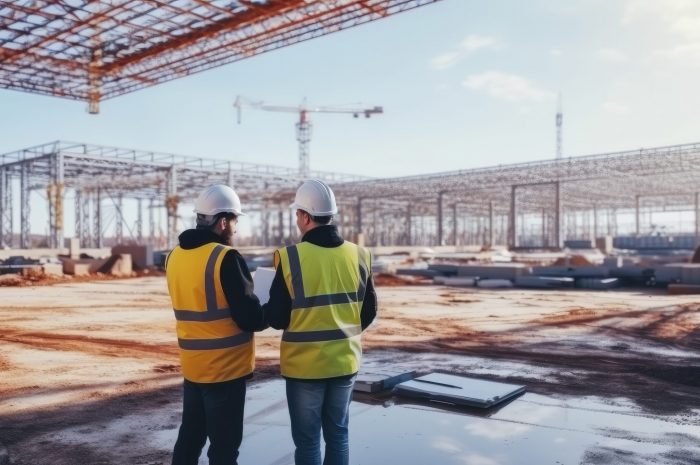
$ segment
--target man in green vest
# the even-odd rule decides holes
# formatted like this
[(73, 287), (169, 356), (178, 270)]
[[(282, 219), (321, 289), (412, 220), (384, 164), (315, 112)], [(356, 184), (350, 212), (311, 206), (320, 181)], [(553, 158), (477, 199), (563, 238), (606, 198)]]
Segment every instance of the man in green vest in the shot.
[(242, 439), (246, 380), (252, 376), (255, 362), (255, 350), (252, 332), (262, 330), (267, 327), (260, 302), (254, 294), (251, 275), (242, 256), (231, 247), (238, 217), (243, 215), (239, 198), (230, 186), (214, 185), (207, 188), (198, 198), (195, 204), (197, 226), (182, 233), (179, 237), (179, 245), (169, 254), (166, 264), (167, 281), (175, 315), (182, 371), (184, 379), (182, 421), (173, 454), (172, 465), (197, 465), (203, 447), (208, 437), (211, 444), (207, 453), (210, 465), (236, 465)]
[(361, 333), (374, 319), (378, 307), (371, 274), (371, 259), (369, 251), (343, 239), (331, 221), (337, 210), (334, 194), (328, 185), (318, 180), (311, 180), (302, 184), (297, 191), (294, 204), (298, 228), (302, 236), (301, 243), (275, 251), (276, 272), (270, 291), (270, 301), (264, 306), (269, 325), (283, 331), (280, 353), (281, 372), (285, 379), (296, 465), (321, 465), (320, 439), (322, 431), (326, 443), (323, 465), (347, 465), (349, 461), (348, 421), (353, 386), (361, 361)]

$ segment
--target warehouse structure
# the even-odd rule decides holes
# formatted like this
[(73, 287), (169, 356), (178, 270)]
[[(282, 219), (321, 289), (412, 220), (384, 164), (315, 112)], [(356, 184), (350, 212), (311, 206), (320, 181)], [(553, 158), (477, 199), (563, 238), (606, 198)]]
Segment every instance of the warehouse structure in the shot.
[[(565, 239), (583, 239), (626, 232), (638, 236), (652, 233), (649, 220), (653, 214), (675, 212), (693, 218), (692, 227), (675, 231), (692, 236), (691, 248), (700, 234), (700, 144), (688, 144), (631, 151), (386, 179), (379, 179), (325, 172), (311, 172), (311, 177), (322, 179), (334, 187), (340, 209), (337, 221), (344, 235), (356, 239), (362, 234), (367, 245), (491, 245), (560, 247)], [(68, 142), (54, 142), (0, 155), (0, 241), (4, 246), (29, 248), (31, 215), (47, 216), (47, 246), (56, 248), (63, 245), (65, 209), (73, 212), (75, 235), (84, 247), (101, 247), (107, 236), (114, 242), (156, 243), (164, 247), (171, 246), (191, 215), (190, 206), (204, 185), (223, 182), (236, 188), (251, 214), (252, 233), (247, 243), (270, 246), (294, 240), (296, 227), (289, 207), (301, 179), (297, 169)], [(45, 200), (45, 208), (33, 213), (29, 199), (33, 191)], [(625, 216), (633, 219), (632, 227), (625, 230), (617, 223)], [(125, 221), (125, 208), (136, 209), (136, 221)], [(108, 207), (113, 214), (108, 225), (103, 211)], [(159, 230), (157, 223), (163, 218), (167, 226)]]

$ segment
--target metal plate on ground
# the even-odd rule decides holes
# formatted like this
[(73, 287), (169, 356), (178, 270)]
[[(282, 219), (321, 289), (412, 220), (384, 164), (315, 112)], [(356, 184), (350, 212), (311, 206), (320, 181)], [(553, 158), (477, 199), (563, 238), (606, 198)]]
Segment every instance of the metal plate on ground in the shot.
[(377, 392), (393, 388), (396, 384), (410, 380), (416, 375), (415, 371), (405, 371), (385, 369), (374, 369), (366, 371), (361, 371), (357, 376), (354, 387), (354, 391), (365, 392)]
[(520, 394), (526, 391), (524, 386), (496, 382), (439, 373), (432, 373), (397, 385), (395, 390), (398, 394), (468, 406), (484, 408), (489, 408)]

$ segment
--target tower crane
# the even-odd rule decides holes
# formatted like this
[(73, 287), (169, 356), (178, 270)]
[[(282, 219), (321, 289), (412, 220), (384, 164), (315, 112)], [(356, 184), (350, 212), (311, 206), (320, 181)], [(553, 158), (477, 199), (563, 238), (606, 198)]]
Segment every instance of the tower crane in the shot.
[(297, 140), (299, 144), (299, 172), (302, 177), (308, 177), (310, 166), (309, 160), (310, 152), (310, 145), (312, 124), (309, 118), (309, 113), (344, 113), (351, 114), (356, 118), (363, 114), (367, 119), (374, 114), (382, 114), (384, 109), (380, 106), (376, 106), (368, 108), (348, 108), (339, 106), (335, 107), (331, 106), (309, 107), (304, 99), (302, 104), (298, 106), (288, 106), (270, 105), (260, 101), (253, 101), (240, 96), (237, 96), (233, 106), (237, 109), (237, 120), (239, 125), (241, 122), (241, 110), (244, 105), (253, 108), (267, 111), (282, 112), (290, 112), (299, 114), (299, 119), (296, 124), (297, 136)]

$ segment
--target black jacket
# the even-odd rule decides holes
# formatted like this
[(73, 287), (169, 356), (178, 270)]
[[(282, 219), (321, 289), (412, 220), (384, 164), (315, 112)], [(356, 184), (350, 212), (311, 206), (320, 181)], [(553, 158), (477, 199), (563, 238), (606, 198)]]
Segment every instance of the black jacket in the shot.
[[(276, 329), (285, 329), (289, 326), (292, 307), (292, 300), (283, 278), (283, 273), (279, 265), (271, 285), (269, 302), (263, 306), (270, 326)], [(326, 225), (317, 227), (309, 231), (303, 236), (302, 241), (307, 241), (315, 245), (327, 248), (337, 247), (343, 244), (344, 240), (339, 234), (335, 225)], [(371, 324), (377, 314), (377, 298), (373, 283), (371, 269), (361, 312), (361, 325), (363, 330)]]
[[(222, 260), (220, 271), (220, 280), (222, 288), (229, 306), (232, 318), (241, 330), (251, 332), (264, 330), (268, 327), (263, 310), (258, 298), (253, 292), (253, 283), (251, 275), (246, 263), (241, 255), (235, 250), (228, 250)], [(222, 238), (209, 230), (195, 229), (189, 229), (180, 234), (179, 239), (180, 246), (184, 249), (193, 249), (212, 242), (227, 245)]]

